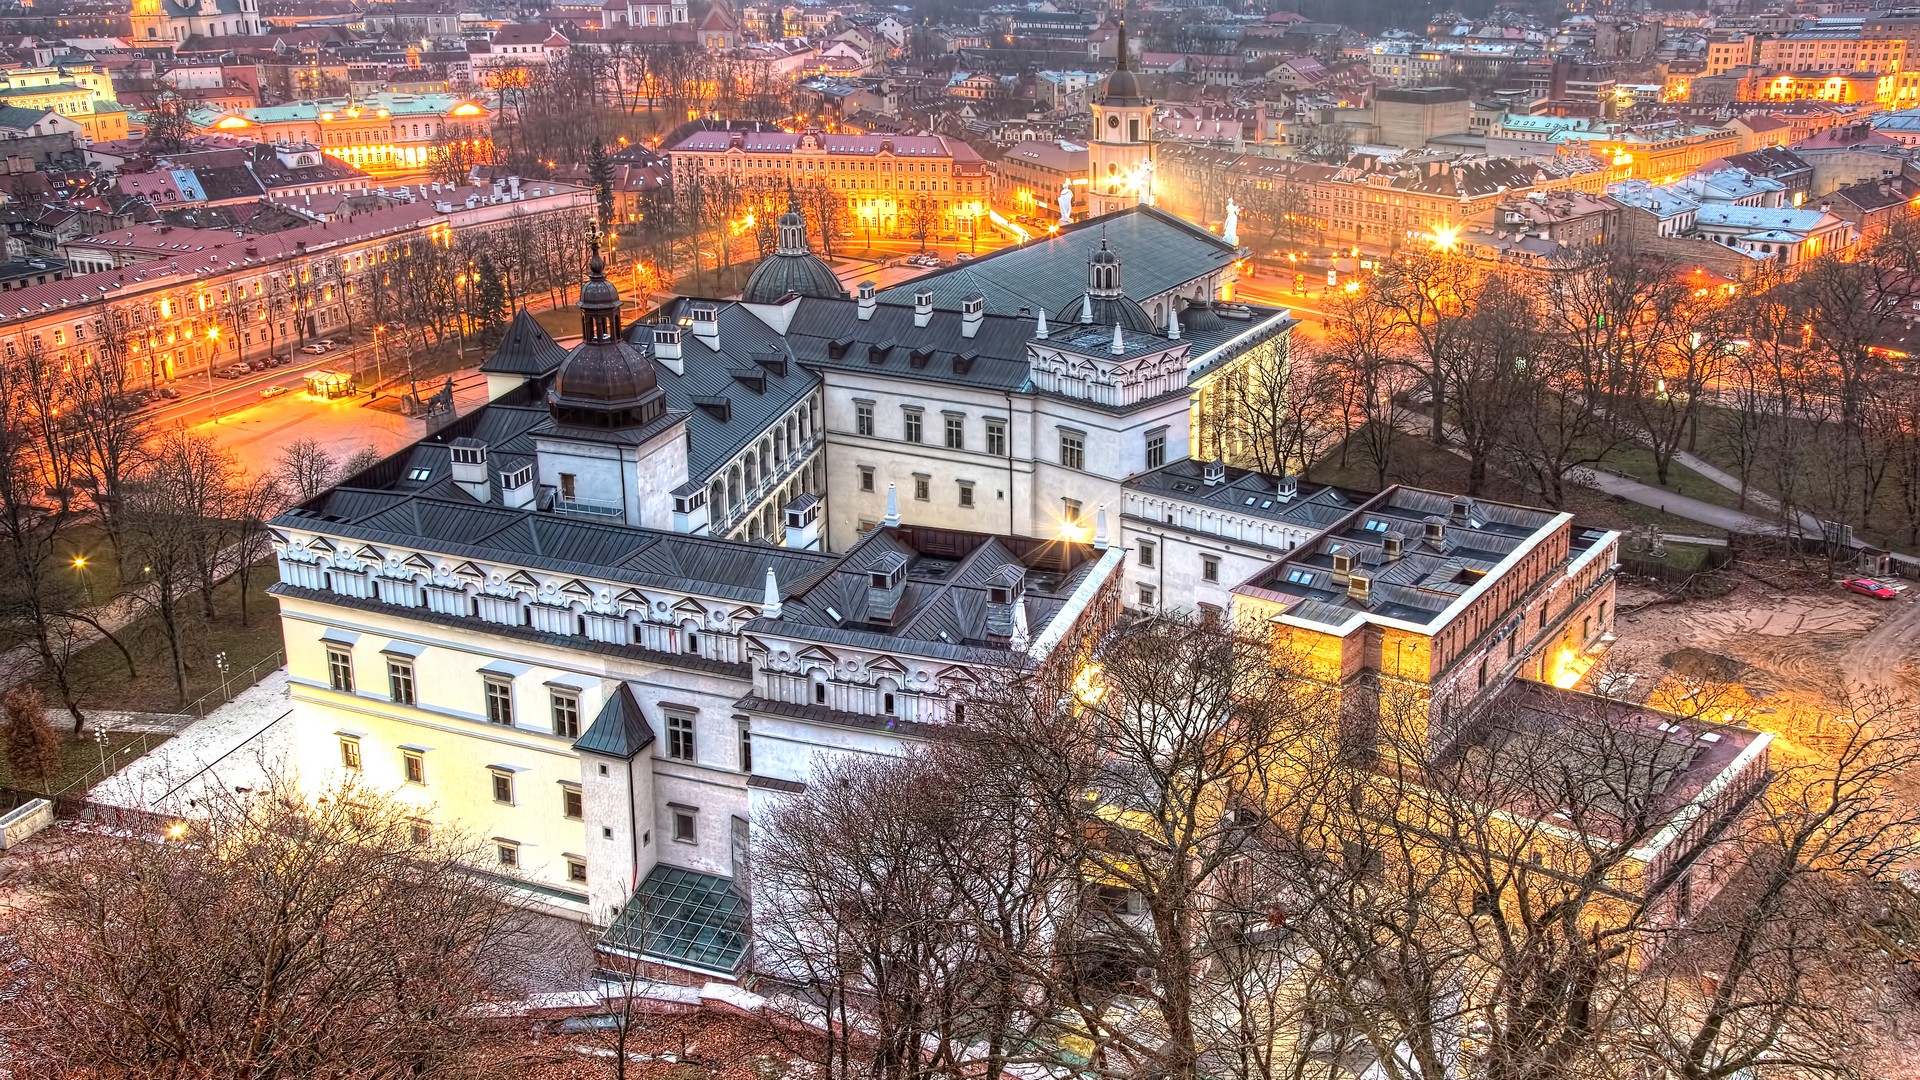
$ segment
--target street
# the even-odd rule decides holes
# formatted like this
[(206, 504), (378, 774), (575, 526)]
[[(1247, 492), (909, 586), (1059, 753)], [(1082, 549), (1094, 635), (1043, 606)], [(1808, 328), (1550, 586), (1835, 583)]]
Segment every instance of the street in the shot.
[[(206, 402), (169, 402), (183, 412), (168, 419), (188, 424), (196, 433), (209, 436), (253, 470), (271, 467), (282, 445), (303, 438), (314, 440), (335, 457), (343, 460), (370, 446), (384, 457), (417, 441), (429, 430), (427, 421), (369, 405), (369, 398), (363, 395), (327, 399), (308, 394), (302, 387), (270, 399), (260, 399), (258, 385), (299, 384), (300, 368), (286, 368), (263, 373), (258, 384), (231, 392), (233, 398), (224, 404), (225, 395), (215, 396), (222, 410), (216, 418), (208, 419)], [(486, 382), (474, 367), (455, 374), (455, 411), (461, 415), (486, 402)], [(437, 389), (446, 376), (439, 376), (421, 389)]]

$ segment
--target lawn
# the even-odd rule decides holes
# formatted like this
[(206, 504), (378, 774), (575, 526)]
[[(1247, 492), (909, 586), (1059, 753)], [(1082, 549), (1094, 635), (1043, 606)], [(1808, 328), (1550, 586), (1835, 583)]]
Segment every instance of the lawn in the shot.
[(47, 793), (57, 792), (92, 771), (98, 771), (103, 757), (113, 762), (115, 768), (165, 737), (126, 732), (108, 732), (105, 748), (97, 743), (91, 731), (77, 739), (71, 736), (71, 719), (61, 715), (53, 719), (62, 737), (61, 758), (53, 774), (44, 786), (33, 776), (16, 777), (2, 755), (0, 755), (0, 787), (11, 787)]
[[(60, 538), (55, 551), (55, 584), (70, 584), (77, 590), (73, 601), (83, 608), (111, 596), (117, 591), (118, 564), (116, 555), (104, 532), (94, 524), (84, 523), (70, 526)], [(28, 628), (16, 625), (0, 626), (0, 652), (31, 639)]]
[[(1565, 509), (1576, 514), (1581, 524), (1619, 530), (1652, 525), (1666, 533), (1715, 537), (1723, 531), (1590, 489), (1570, 488)], [(1424, 437), (1408, 435), (1397, 444), (1387, 481), (1448, 492), (1465, 492), (1469, 463), (1456, 453), (1432, 445)], [(1359, 450), (1358, 434), (1345, 466), (1341, 465), (1339, 448), (1332, 450), (1308, 471), (1309, 481), (1369, 491), (1379, 487), (1374, 473)], [(1536, 506), (1544, 505), (1542, 497), (1496, 468), (1491, 470), (1481, 494), (1490, 499)], [(1693, 484), (1708, 485), (1712, 482), (1688, 470)], [(1679, 482), (1678, 465), (1671, 475)]]
[[(249, 672), (281, 650), (282, 640), (275, 602), (265, 591), (276, 579), (270, 564), (256, 568), (249, 591), (249, 624), (240, 623), (237, 584), (231, 579), (215, 589), (215, 618), (203, 619), (197, 597), (183, 603), (183, 652), (188, 675), (186, 700), (177, 697), (165, 635), (157, 615), (145, 613), (121, 631), (119, 638), (134, 655), (138, 675), (130, 676), (123, 658), (109, 642), (98, 642), (78, 652), (68, 667), (69, 682), (80, 689), (82, 709), (172, 713), (201, 696), (221, 690), (223, 679), (214, 658), (223, 651), (227, 656), (229, 691), (236, 692), (272, 668)], [(41, 687), (51, 703), (58, 699), (44, 678)]]

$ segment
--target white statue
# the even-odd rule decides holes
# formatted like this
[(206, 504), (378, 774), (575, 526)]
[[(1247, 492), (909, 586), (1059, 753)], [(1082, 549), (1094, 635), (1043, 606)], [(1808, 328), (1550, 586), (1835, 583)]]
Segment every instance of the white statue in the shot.
[(1059, 197), (1059, 223), (1063, 228), (1071, 223), (1073, 208), (1073, 196), (1069, 180), (1064, 180)]
[(1138, 200), (1141, 205), (1151, 206), (1155, 205), (1154, 182), (1155, 164), (1152, 158), (1147, 158), (1140, 166), (1139, 196)]
[(1240, 207), (1229, 197), (1226, 206), (1226, 213), (1222, 233), (1223, 240), (1230, 245), (1237, 246), (1237, 226)]

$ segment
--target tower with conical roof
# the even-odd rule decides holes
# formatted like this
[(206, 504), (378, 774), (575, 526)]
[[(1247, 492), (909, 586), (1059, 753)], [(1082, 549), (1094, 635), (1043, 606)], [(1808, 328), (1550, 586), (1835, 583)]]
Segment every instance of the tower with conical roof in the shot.
[(1139, 203), (1151, 203), (1153, 102), (1145, 96), (1132, 68), (1125, 19), (1119, 22), (1117, 67), (1092, 103), (1093, 129), (1089, 152), (1089, 202), (1091, 213), (1096, 216)]

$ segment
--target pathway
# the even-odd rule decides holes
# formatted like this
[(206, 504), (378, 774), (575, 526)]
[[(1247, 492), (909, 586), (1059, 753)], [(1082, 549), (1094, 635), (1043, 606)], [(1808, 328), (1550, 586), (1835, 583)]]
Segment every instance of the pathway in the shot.
[(292, 764), (293, 724), (283, 722), (290, 714), (287, 671), (282, 667), (238, 695), (232, 701), (189, 724), (177, 734), (95, 786), (86, 797), (92, 802), (162, 814), (189, 815), (208, 800), (264, 787), (271, 776)]

